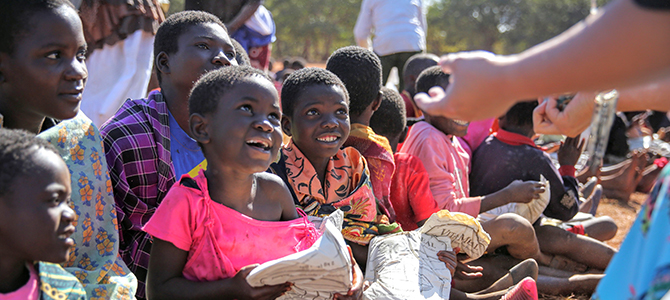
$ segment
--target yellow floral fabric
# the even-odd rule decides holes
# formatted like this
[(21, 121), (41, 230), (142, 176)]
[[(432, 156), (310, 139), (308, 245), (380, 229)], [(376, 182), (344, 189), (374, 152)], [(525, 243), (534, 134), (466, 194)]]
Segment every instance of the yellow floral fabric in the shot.
[(71, 250), (69, 260), (61, 265), (83, 284), (89, 299), (134, 299), (137, 283), (137, 279), (129, 270), (118, 254), (119, 248), (119, 238), (117, 218), (111, 183), (104, 157), (104, 149), (99, 131), (81, 111), (76, 118), (62, 122), (39, 135), (55, 146), (68, 166), (71, 175), (72, 193), (70, 206), (75, 212), (75, 232), (72, 237), (76, 242), (75, 248)]

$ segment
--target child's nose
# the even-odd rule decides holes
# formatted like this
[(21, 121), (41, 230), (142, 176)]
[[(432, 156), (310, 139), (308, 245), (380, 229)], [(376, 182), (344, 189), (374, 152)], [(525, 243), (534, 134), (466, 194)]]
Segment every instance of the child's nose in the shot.
[(324, 119), (322, 123), (322, 126), (325, 128), (334, 128), (338, 127), (339, 124), (337, 120), (336, 116), (332, 115), (324, 115), (325, 118)]
[(213, 64), (217, 64), (219, 65), (226, 66), (237, 65), (235, 58), (229, 59), (226, 55), (223, 50), (220, 50), (214, 57), (212, 61)]
[(75, 213), (70, 207), (67, 203), (68, 202), (63, 202), (61, 205), (63, 208), (61, 215), (61, 217), (62, 221), (71, 222), (73, 222), (75, 217)]
[(257, 129), (267, 132), (271, 132), (274, 130), (274, 126), (272, 124), (267, 118), (263, 118), (262, 120), (257, 121), (255, 125)]

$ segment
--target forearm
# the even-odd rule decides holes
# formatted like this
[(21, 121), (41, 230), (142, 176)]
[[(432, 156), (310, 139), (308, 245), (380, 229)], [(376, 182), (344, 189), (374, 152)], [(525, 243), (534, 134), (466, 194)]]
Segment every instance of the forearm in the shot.
[(226, 24), (229, 34), (233, 34), (236, 30), (240, 28), (245, 22), (251, 18), (262, 3), (262, 1), (250, 1), (242, 7), (240, 11), (230, 22)]
[(619, 90), (620, 95), (617, 107), (617, 110), (622, 111), (637, 111), (649, 109), (660, 111), (670, 111), (670, 101), (668, 101), (668, 96), (670, 96), (670, 76), (666, 76), (662, 78), (646, 84)]
[(663, 11), (654, 11), (640, 8), (630, 0), (616, 0), (603, 8), (598, 15), (589, 17), (558, 36), (520, 54), (502, 60), (500, 71), (506, 78), (510, 78), (509, 87), (506, 94), (511, 101), (544, 95), (587, 90), (601, 90), (633, 84), (660, 76), (670, 65), (670, 55), (666, 54), (670, 46), (670, 13)]
[(240, 288), (234, 284), (233, 278), (207, 282), (201, 282), (191, 281), (182, 277), (173, 278), (161, 283), (155, 283), (150, 280), (147, 284), (147, 298), (154, 300), (167, 299), (182, 299), (186, 300), (193, 299), (236, 299), (236, 292)]
[(498, 207), (505, 205), (509, 203), (509, 194), (505, 188), (496, 192), (482, 197), (481, 201), (480, 212), (485, 212)]

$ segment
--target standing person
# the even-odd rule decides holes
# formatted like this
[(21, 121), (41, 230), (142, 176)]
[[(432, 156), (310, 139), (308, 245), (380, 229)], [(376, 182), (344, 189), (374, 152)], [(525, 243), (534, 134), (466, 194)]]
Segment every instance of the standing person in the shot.
[(399, 89), (404, 87), (403, 73), (405, 62), (413, 55), (425, 51), (427, 26), (422, 0), (387, 1), (383, 0), (363, 0), (360, 12), (354, 30), (354, 35), (358, 45), (365, 48), (369, 48), (368, 38), (373, 30), (374, 34), (372, 49), (381, 59), (383, 74), (383, 84), (386, 85), (390, 71), (394, 67), (398, 68), (399, 80)]
[(262, 5), (263, 0), (185, 0), (185, 10), (200, 10), (209, 12), (219, 17), (226, 26), (229, 33), (232, 38), (240, 42), (247, 52), (250, 58), (252, 67), (268, 72), (271, 54), (271, 44), (275, 39), (275, 28), (271, 13)]
[(84, 35), (88, 46), (87, 65), (89, 77), (83, 96), (81, 108), (93, 122), (96, 126), (100, 126), (112, 116), (126, 99), (145, 98), (152, 73), (153, 60), (152, 47), (159, 24), (166, 18), (157, 0), (138, 0), (130, 1), (108, 0), (82, 1), (79, 13), (83, 23)]

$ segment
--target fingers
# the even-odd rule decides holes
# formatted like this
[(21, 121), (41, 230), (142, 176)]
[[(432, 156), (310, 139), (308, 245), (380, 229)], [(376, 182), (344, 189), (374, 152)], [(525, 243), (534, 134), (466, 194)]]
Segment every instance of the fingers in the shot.
[(238, 272), (239, 276), (241, 276), (241, 278), (245, 279), (252, 270), (259, 266), (259, 264), (253, 264), (241, 268)]

